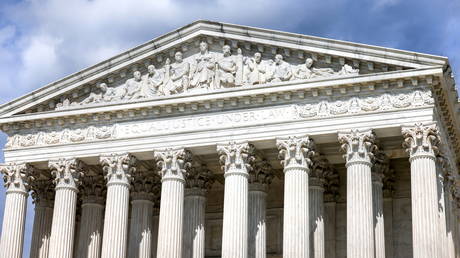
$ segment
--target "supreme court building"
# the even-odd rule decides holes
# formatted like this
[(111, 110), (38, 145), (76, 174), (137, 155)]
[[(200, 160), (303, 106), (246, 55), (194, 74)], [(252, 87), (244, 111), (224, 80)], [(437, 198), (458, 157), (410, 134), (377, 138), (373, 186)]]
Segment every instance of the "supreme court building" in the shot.
[(447, 58), (443, 57), (257, 28), (206, 21), (197, 21), (0, 106), (0, 129), (9, 136), (4, 148), (5, 162), (1, 166), (6, 188), (5, 212), (0, 243), (0, 258), (21, 258), (23, 254), (24, 231), (27, 197), (31, 195), (36, 204), (30, 258), (201, 258), (205, 257), (246, 258), (282, 257), (287, 258), (460, 258), (460, 180), (458, 174), (460, 158), (460, 107), (451, 69)]

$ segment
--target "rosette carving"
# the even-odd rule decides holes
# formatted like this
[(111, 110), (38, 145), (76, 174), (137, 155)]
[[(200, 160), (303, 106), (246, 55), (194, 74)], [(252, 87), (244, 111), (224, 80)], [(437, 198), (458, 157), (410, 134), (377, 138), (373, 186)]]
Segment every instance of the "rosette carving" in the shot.
[(172, 179), (184, 180), (191, 167), (192, 157), (192, 153), (189, 151), (182, 148), (175, 149), (173, 148), (166, 148), (168, 149), (158, 150), (154, 152), (154, 157), (157, 163), (157, 167), (160, 168), (159, 173), (163, 180), (167, 178)]
[(410, 155), (411, 158), (421, 155), (424, 156), (430, 156), (434, 158), (439, 152), (440, 136), (436, 124), (427, 124), (417, 123), (413, 126), (408, 126), (402, 127), (402, 132), (404, 139), (403, 146)]
[(65, 187), (77, 189), (81, 183), (81, 179), (84, 175), (85, 164), (81, 161), (77, 159), (73, 158), (64, 158), (52, 161), (49, 161), (49, 167), (54, 178), (54, 183), (56, 184), (56, 188)]
[(312, 162), (312, 158), (314, 155), (314, 151), (315, 145), (312, 139), (307, 136), (299, 136), (301, 137), (294, 136), (284, 138), (279, 138), (276, 140), (276, 144), (279, 151), (279, 158), (281, 159), (281, 163), (285, 169), (292, 168), (299, 168), (303, 169), (307, 168), (311, 168)]
[(101, 155), (100, 158), (100, 162), (103, 168), (104, 175), (108, 185), (114, 183), (129, 184), (131, 180), (131, 176), (136, 170), (136, 158), (132, 155), (128, 153), (113, 153), (115, 154)]
[(219, 159), (222, 169), (226, 173), (237, 170), (245, 172), (242, 173), (246, 173), (253, 168), (253, 163), (255, 160), (255, 149), (253, 145), (245, 142), (238, 143), (233, 141), (226, 144), (218, 145), (217, 150), (219, 155)]
[(355, 162), (368, 163), (370, 164), (373, 160), (374, 156), (374, 152), (377, 150), (377, 146), (374, 144), (375, 140), (375, 133), (371, 130), (367, 130), (361, 131), (357, 129), (355, 129), (345, 132), (338, 132), (338, 139), (341, 146), (341, 150), (345, 153), (344, 156), (348, 165)]
[(0, 166), (0, 171), (3, 175), (4, 185), (8, 192), (17, 191), (26, 193), (30, 190), (31, 184), (35, 179), (37, 171), (30, 165), (25, 163), (8, 163)]

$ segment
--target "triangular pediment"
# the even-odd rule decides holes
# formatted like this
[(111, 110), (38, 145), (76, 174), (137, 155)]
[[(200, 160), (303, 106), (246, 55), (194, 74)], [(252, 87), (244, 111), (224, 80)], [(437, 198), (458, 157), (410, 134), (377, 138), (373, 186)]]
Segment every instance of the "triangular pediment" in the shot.
[(182, 96), (202, 94), (233, 88), (259, 87), (288, 82), (305, 82), (359, 76), (403, 70), (443, 66), (447, 65), (447, 58), (385, 48), (289, 33), (207, 21), (197, 21), (89, 68), (46, 86), (4, 105), (0, 106), (0, 117), (3, 118), (21, 114), (36, 113), (51, 111), (65, 111), (90, 107), (131, 103), (148, 100), (163, 99), (170, 96)]

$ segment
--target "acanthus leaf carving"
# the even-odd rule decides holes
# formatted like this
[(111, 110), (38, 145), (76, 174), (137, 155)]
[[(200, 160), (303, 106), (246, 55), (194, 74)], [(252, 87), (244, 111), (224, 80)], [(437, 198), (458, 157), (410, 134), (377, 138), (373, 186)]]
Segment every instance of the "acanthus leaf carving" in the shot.
[(192, 154), (190, 151), (183, 148), (165, 148), (167, 149), (155, 150), (154, 153), (154, 157), (156, 161), (157, 166), (159, 169), (159, 174), (163, 180), (168, 179), (184, 181), (186, 177), (190, 170), (192, 162)]
[(253, 163), (255, 160), (255, 149), (253, 145), (246, 142), (238, 142), (232, 141), (227, 144), (218, 144), (217, 148), (219, 159), (222, 169), (227, 176), (230, 173), (242, 173), (246, 174), (253, 169)]
[(215, 175), (208, 169), (206, 165), (199, 162), (197, 162), (191, 166), (190, 171), (187, 176), (186, 179), (186, 188), (190, 188), (190, 189), (194, 188), (206, 190), (209, 190), (214, 183), (215, 181)]
[(371, 130), (363, 130), (353, 129), (349, 131), (339, 132), (338, 135), (339, 142), (341, 145), (341, 150), (345, 153), (344, 156), (348, 165), (358, 162), (361, 163), (366, 163), (370, 165), (374, 157), (374, 153), (377, 149), (377, 147), (374, 142), (375, 142), (375, 133)]
[(315, 144), (311, 138), (307, 136), (291, 136), (286, 138), (279, 138), (276, 140), (276, 144), (279, 151), (279, 157), (281, 161), (282, 166), (284, 166), (285, 170), (290, 169), (301, 169), (310, 171), (312, 163), (312, 158), (314, 155)]
[(116, 184), (129, 185), (132, 179), (132, 175), (136, 170), (136, 165), (137, 159), (132, 155), (128, 153), (112, 153), (110, 154), (105, 154), (100, 156), (100, 163), (102, 166), (106, 181), (108, 186), (112, 184)]
[(103, 204), (106, 191), (106, 187), (104, 181), (104, 177), (101, 175), (87, 175), (82, 178), (82, 183), (80, 187), (80, 191), (82, 198), (83, 203), (96, 203)]
[(32, 190), (31, 197), (32, 195), (33, 202), (36, 206), (40, 206), (38, 205), (44, 206), (51, 207), (54, 201), (55, 187), (52, 180), (49, 178), (45, 178), (47, 179), (38, 179), (32, 182), (31, 186)]
[(410, 155), (411, 158), (419, 156), (429, 156), (434, 158), (440, 153), (438, 148), (441, 140), (436, 124), (433, 123), (429, 124), (417, 123), (412, 126), (406, 126), (402, 127), (402, 132), (404, 139), (403, 146)]
[(132, 200), (145, 200), (154, 201), (158, 197), (159, 197), (161, 185), (161, 180), (160, 176), (156, 174), (149, 171), (137, 171), (131, 176), (133, 177), (132, 184), (132, 188), (130, 192)]
[(0, 166), (0, 171), (3, 175), (4, 185), (8, 192), (18, 192), (27, 193), (31, 189), (31, 185), (36, 178), (37, 174), (37, 170), (29, 164), (25, 163), (17, 163), (11, 162), (13, 163), (7, 163)]
[(81, 180), (85, 173), (83, 172), (86, 170), (86, 166), (81, 160), (73, 158), (62, 158), (55, 160), (50, 160), (48, 165), (50, 169), (51, 174), (54, 178), (54, 182), (56, 186), (56, 189), (61, 188), (68, 188), (72, 189), (77, 190), (81, 184)]
[(267, 186), (271, 183), (274, 177), (274, 173), (273, 168), (268, 161), (264, 158), (256, 158), (256, 160), (254, 163), (254, 167), (252, 170), (249, 174), (249, 183), (254, 184), (259, 184)]

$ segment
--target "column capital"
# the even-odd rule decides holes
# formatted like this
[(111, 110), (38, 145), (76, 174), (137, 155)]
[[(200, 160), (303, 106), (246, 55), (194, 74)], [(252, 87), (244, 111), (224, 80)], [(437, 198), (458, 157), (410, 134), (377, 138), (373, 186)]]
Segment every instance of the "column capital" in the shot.
[(266, 159), (262, 158), (263, 159), (259, 158), (254, 162), (254, 167), (249, 174), (249, 184), (250, 182), (249, 189), (252, 191), (266, 191), (267, 185), (271, 184), (272, 180), (274, 177), (273, 169), (269, 162)]
[(386, 174), (388, 174), (390, 169), (389, 164), (389, 160), (387, 156), (384, 151), (378, 150), (374, 153), (373, 165), (371, 169), (372, 175), (372, 182), (375, 184), (383, 185), (383, 180)]
[(375, 143), (375, 133), (370, 129), (361, 130), (355, 129), (350, 130), (338, 132), (338, 139), (341, 146), (342, 151), (345, 153), (344, 157), (346, 160), (346, 166), (356, 163), (360, 163), (365, 164), (371, 166), (373, 158), (373, 152), (377, 149)]
[(187, 189), (202, 189), (206, 191), (210, 189), (215, 181), (215, 177), (213, 173), (209, 170), (205, 164), (200, 163), (196, 162), (198, 163), (193, 164), (190, 169), (189, 172), (186, 177), (186, 185), (185, 185)]
[(278, 138), (276, 140), (276, 144), (279, 151), (279, 158), (281, 159), (281, 163), (284, 167), (285, 172), (289, 169), (299, 169), (306, 170), (308, 173), (312, 164), (311, 158), (314, 154), (314, 142), (310, 137), (306, 136), (288, 136), (290, 137)]
[(107, 182), (107, 186), (114, 184), (120, 184), (129, 186), (131, 179), (131, 174), (135, 172), (136, 169), (135, 166), (137, 160), (134, 156), (128, 153), (113, 153), (111, 154), (105, 154), (100, 156), (100, 162), (103, 168), (104, 175)]
[(192, 158), (192, 153), (184, 148), (165, 148), (165, 149), (154, 150), (154, 157), (157, 163), (157, 167), (160, 169), (159, 173), (162, 178), (162, 181), (169, 180), (176, 180), (180, 181), (185, 182), (185, 176), (189, 171), (191, 166)]
[(310, 179), (309, 181), (310, 187), (316, 187), (323, 188), (325, 185), (327, 180), (332, 176), (333, 176), (334, 170), (325, 156), (321, 154), (315, 154), (312, 158), (312, 168), (310, 172)]
[(101, 175), (90, 175), (92, 176), (87, 176), (83, 177), (82, 182), (80, 189), (83, 204), (90, 203), (103, 204), (104, 202), (104, 197), (106, 190), (106, 188), (104, 182), (104, 177)]
[(55, 191), (54, 190), (53, 180), (50, 178), (45, 179), (35, 180), (32, 184), (32, 191), (31, 195), (35, 206), (46, 207), (51, 207), (53, 206), (54, 198)]
[(13, 163), (8, 163), (0, 165), (0, 171), (3, 175), (4, 180), (4, 184), (7, 193), (15, 192), (20, 193), (27, 194), (31, 187), (31, 183), (35, 180), (35, 177), (37, 173), (36, 169), (30, 165), (26, 163), (17, 163), (11, 162)]
[(254, 152), (255, 154), (255, 149), (253, 145), (246, 142), (238, 142), (232, 141), (226, 144), (217, 144), (217, 150), (219, 155), (219, 159), (222, 169), (225, 172), (224, 177), (233, 174), (241, 174), (247, 177), (249, 172), (252, 168), (253, 163), (255, 159)]
[(156, 174), (149, 172), (138, 172), (136, 171), (133, 175), (132, 188), (130, 192), (132, 200), (145, 200), (149, 201), (154, 202), (156, 197), (160, 194), (161, 182), (161, 178)]
[(55, 160), (50, 160), (48, 165), (51, 171), (51, 174), (54, 178), (54, 182), (56, 186), (56, 189), (63, 188), (68, 188), (73, 190), (78, 191), (78, 188), (81, 183), (81, 179), (84, 175), (85, 164), (81, 161), (75, 158), (63, 158)]
[(440, 143), (440, 138), (437, 126), (435, 123), (426, 124), (420, 123), (416, 123), (413, 125), (403, 126), (401, 130), (404, 138), (403, 146), (410, 155), (410, 160), (420, 157), (429, 157), (435, 159), (439, 152), (438, 148)]

